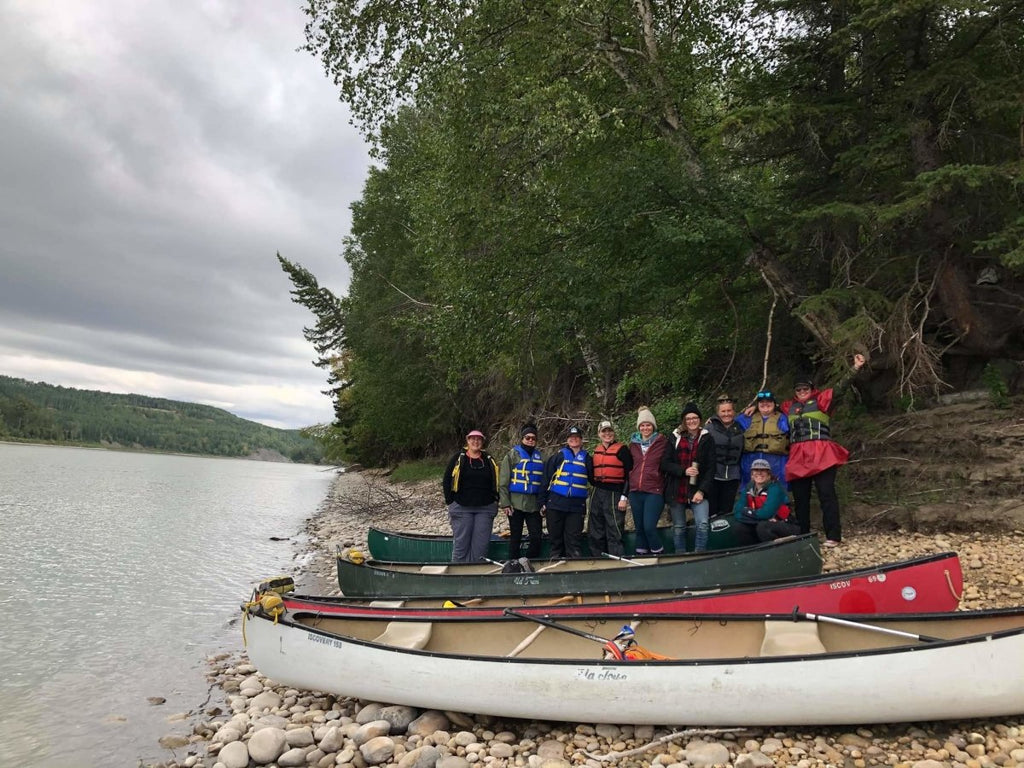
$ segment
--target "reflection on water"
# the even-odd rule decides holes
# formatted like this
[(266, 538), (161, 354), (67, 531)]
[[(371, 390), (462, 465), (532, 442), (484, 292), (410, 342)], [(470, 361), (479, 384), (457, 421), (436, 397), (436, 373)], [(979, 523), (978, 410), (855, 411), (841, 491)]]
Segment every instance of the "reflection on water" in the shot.
[[(228, 626), (254, 582), (291, 569), (302, 524), (324, 500), (332, 475), (316, 467), (246, 461), (0, 444), (0, 528), (4, 553), (0, 561), (0, 639), (4, 662), (0, 682), (0, 717), (6, 736), (0, 740), (0, 765), (38, 766), (135, 765), (138, 759), (169, 759), (156, 740), (168, 733), (188, 733), (188, 724), (167, 718), (200, 705), (208, 696), (204, 658), (212, 652), (241, 648), (238, 626)], [(165, 697), (168, 703), (154, 707), (146, 701), (149, 696)], [(271, 541), (270, 537), (289, 537), (291, 541)]]

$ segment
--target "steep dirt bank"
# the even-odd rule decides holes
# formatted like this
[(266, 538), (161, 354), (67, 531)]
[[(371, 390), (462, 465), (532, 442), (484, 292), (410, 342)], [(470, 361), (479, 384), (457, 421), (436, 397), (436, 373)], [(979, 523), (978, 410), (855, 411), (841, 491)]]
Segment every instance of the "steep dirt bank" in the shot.
[(852, 450), (851, 462), (842, 472), (848, 500), (843, 518), (866, 530), (965, 531), (979, 530), (1001, 532), (1024, 528), (1024, 399), (1016, 398), (1007, 409), (996, 409), (987, 401), (949, 405), (873, 421), (839, 425), (839, 439)]

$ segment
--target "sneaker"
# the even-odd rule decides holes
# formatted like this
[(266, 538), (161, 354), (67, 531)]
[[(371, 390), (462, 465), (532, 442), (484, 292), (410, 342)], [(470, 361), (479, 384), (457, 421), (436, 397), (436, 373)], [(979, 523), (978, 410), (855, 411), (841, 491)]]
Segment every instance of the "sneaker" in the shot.
[(840, 542), (835, 540), (828, 539), (824, 542), (824, 546), (828, 548), (835, 548), (840, 546)]

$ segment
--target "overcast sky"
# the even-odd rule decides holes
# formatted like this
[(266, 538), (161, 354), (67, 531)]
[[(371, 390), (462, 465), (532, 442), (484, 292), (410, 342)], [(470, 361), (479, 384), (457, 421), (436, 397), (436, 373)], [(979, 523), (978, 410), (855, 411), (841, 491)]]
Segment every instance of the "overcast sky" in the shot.
[(74, 387), (136, 393), (211, 404), (273, 426), (303, 426), (332, 419), (324, 372), (312, 365), (315, 352), (301, 335), (313, 316), (290, 300), (290, 283), (275, 259), (276, 252), (305, 266), (337, 294), (347, 290), (348, 272), (340, 254), (350, 223), (349, 204), (360, 195), (368, 164), (366, 149), (316, 59), (300, 51), (304, 18), (299, 0), (205, 0), (179, 3), (161, 0), (0, 0), (0, 374)]

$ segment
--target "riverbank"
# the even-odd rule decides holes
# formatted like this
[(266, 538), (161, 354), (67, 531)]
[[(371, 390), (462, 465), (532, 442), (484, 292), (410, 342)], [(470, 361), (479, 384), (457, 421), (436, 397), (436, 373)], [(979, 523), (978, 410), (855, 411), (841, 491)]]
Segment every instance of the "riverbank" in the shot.
[[(287, 689), (261, 677), (241, 652), (211, 659), (210, 682), (224, 697), (226, 708), (210, 707), (189, 738), (167, 745), (175, 756), (162, 766), (245, 768), (255, 764), (359, 768), (375, 765), (403, 768), (469, 768), (477, 763), (490, 768), (586, 768), (728, 765), (740, 768), (843, 766), (847, 768), (888, 765), (904, 768), (979, 768), (1024, 764), (1024, 715), (995, 720), (882, 725), (852, 728), (745, 729), (726, 733), (706, 730), (680, 732), (646, 726), (532, 722), (448, 712), (431, 712)], [(433, 533), (450, 532), (438, 483), (398, 485), (375, 473), (339, 474), (320, 510), (305, 526), (310, 552), (300, 553), (303, 570), (295, 576), (302, 592), (337, 594), (335, 548), (364, 549), (367, 526)], [(963, 609), (1024, 605), (1024, 566), (1020, 561), (1022, 530), (988, 533), (884, 531), (856, 522), (847, 525), (843, 547), (825, 552), (824, 571), (842, 570), (949, 550), (959, 552), (964, 572)]]

